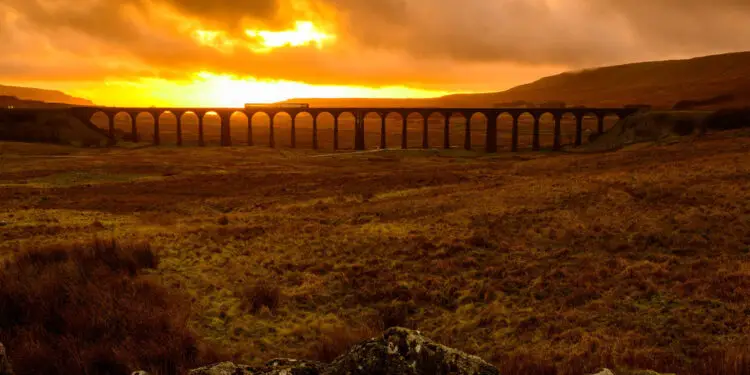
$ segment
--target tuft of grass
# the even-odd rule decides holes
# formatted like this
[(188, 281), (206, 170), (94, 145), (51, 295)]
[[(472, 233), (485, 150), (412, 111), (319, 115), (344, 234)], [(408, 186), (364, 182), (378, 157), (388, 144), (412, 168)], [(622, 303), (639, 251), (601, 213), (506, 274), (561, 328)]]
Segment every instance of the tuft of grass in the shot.
[(220, 225), (225, 226), (229, 224), (229, 220), (227, 216), (226, 215), (222, 215), (217, 221), (217, 224)]
[(253, 313), (257, 313), (264, 307), (272, 311), (278, 308), (281, 298), (281, 290), (279, 285), (269, 280), (260, 280), (250, 284), (245, 284), (240, 288), (239, 293), (243, 307)]
[(323, 362), (330, 362), (341, 355), (347, 352), (353, 345), (374, 337), (380, 332), (366, 326), (360, 326), (354, 327), (342, 324), (322, 329), (321, 335), (312, 346), (307, 355), (311, 359)]
[(123, 242), (113, 239), (95, 239), (90, 241), (67, 243), (28, 249), (0, 266), (0, 341), (7, 344), (16, 374), (100, 374), (125, 375), (136, 369), (143, 369), (158, 374), (177, 374), (201, 364), (219, 359), (216, 354), (202, 345), (194, 334), (188, 329), (189, 307), (186, 300), (166, 289), (155, 280), (140, 275), (142, 270), (156, 268), (160, 260), (147, 242)]

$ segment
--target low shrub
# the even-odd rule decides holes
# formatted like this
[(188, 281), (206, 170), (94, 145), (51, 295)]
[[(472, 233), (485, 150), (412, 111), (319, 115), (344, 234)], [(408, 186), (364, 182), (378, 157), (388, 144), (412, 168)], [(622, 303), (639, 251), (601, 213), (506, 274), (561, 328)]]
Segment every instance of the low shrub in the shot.
[(264, 307), (266, 307), (270, 310), (275, 310), (279, 305), (281, 297), (281, 291), (279, 285), (267, 280), (262, 280), (251, 284), (247, 284), (242, 287), (239, 292), (243, 307), (253, 313), (256, 313)]
[(204, 347), (187, 327), (190, 309), (187, 301), (141, 273), (145, 269), (158, 267), (158, 257), (147, 242), (124, 243), (113, 239), (107, 240), (96, 239), (88, 242), (68, 243), (32, 249), (20, 253), (13, 259), (0, 266), (0, 342), (6, 343), (16, 374), (98, 374), (125, 375), (138, 368), (157, 374), (177, 374), (205, 363), (217, 361), (218, 355)]
[(339, 356), (345, 353), (354, 345), (376, 336), (379, 332), (369, 327), (364, 326), (358, 327), (353, 327), (346, 325), (340, 325), (324, 330), (321, 337), (315, 343), (312, 347), (307, 357), (322, 362), (331, 362)]

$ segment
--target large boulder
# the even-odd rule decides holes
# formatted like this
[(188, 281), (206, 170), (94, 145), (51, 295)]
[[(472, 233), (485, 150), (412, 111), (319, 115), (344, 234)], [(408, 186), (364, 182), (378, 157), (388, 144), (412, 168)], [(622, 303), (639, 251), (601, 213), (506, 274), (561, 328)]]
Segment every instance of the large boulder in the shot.
[(11, 363), (7, 355), (5, 348), (1, 342), (0, 345), (0, 375), (13, 375), (13, 372), (12, 368)]
[(227, 362), (192, 370), (188, 375), (450, 375), (499, 375), (499, 371), (494, 367), (480, 358), (436, 343), (425, 337), (418, 331), (401, 328), (391, 328), (382, 335), (356, 345), (329, 364), (315, 362), (284, 359), (272, 360), (263, 367), (242, 366)]
[(189, 371), (189, 375), (320, 375), (326, 364), (312, 361), (303, 361), (291, 359), (275, 359), (260, 367), (255, 367), (239, 365), (229, 362), (225, 362)]
[(388, 330), (380, 337), (374, 338), (356, 345), (348, 352), (336, 359), (323, 371), (322, 375), (397, 375), (496, 375), (500, 372), (493, 366), (478, 357), (438, 344), (423, 336), (420, 332), (403, 328), (395, 327)]

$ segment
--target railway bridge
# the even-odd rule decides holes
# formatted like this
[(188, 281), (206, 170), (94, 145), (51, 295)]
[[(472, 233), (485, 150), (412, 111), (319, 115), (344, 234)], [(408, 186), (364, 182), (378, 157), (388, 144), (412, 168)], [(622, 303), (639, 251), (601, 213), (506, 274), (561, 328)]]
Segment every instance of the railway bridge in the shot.
[[(221, 119), (221, 146), (232, 146), (230, 119), (234, 113), (243, 113), (248, 119), (248, 145), (253, 145), (252, 118), (256, 113), (265, 113), (269, 118), (269, 145), (275, 148), (274, 119), (277, 114), (286, 113), (291, 119), (291, 147), (296, 148), (296, 119), (301, 114), (307, 113), (313, 118), (312, 143), (314, 149), (318, 149), (318, 118), (321, 114), (328, 113), (334, 118), (334, 149), (338, 149), (339, 139), (339, 118), (342, 114), (349, 113), (355, 117), (354, 145), (356, 150), (365, 150), (364, 117), (370, 114), (376, 114), (381, 119), (380, 148), (386, 148), (386, 119), (389, 114), (395, 113), (400, 115), (402, 120), (401, 148), (407, 149), (407, 117), (417, 113), (423, 121), (422, 148), (429, 148), (428, 133), (428, 118), (434, 114), (441, 114), (444, 119), (444, 138), (442, 147), (449, 148), (450, 129), (449, 124), (450, 118), (455, 115), (463, 115), (467, 120), (478, 113), (484, 115), (487, 120), (485, 147), (487, 153), (498, 152), (497, 123), (500, 116), (506, 114), (512, 116), (513, 120), (511, 150), (518, 151), (519, 118), (527, 113), (534, 118), (533, 133), (533, 150), (540, 150), (540, 118), (546, 114), (550, 114), (555, 118), (553, 147), (556, 151), (561, 148), (561, 121), (564, 115), (573, 115), (576, 120), (575, 145), (581, 145), (583, 133), (582, 124), (585, 116), (595, 116), (598, 120), (598, 133), (604, 132), (604, 117), (614, 115), (621, 119), (637, 112), (639, 108), (449, 108), (330, 108), (324, 107), (302, 108), (269, 107), (219, 108), (152, 107), (146, 108), (124, 107), (75, 107), (68, 109), (78, 119), (88, 122), (96, 113), (102, 113), (107, 116), (109, 136), (114, 139), (115, 130), (114, 123), (115, 116), (121, 113), (127, 113), (131, 119), (131, 136), (136, 142), (139, 136), (136, 125), (136, 117), (142, 113), (150, 113), (154, 120), (153, 144), (160, 145), (160, 116), (165, 113), (172, 113), (177, 118), (177, 145), (182, 145), (182, 117), (187, 113), (194, 113), (198, 119), (199, 145), (205, 145), (203, 120), (208, 113), (215, 113)], [(471, 149), (470, 121), (466, 121), (464, 148)]]

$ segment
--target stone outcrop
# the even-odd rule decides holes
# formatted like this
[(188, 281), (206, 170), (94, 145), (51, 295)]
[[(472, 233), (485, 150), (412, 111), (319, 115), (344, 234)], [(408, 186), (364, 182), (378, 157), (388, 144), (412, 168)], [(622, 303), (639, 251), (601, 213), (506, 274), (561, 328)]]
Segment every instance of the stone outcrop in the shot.
[(276, 359), (269, 362), (264, 366), (260, 367), (256, 367), (239, 365), (229, 362), (225, 362), (193, 370), (188, 373), (190, 375), (317, 375), (321, 374), (326, 364), (312, 361), (303, 361), (291, 359)]
[(420, 332), (401, 328), (391, 328), (384, 333), (382, 337), (374, 338), (354, 346), (350, 351), (333, 361), (322, 374), (329, 375), (346, 375), (392, 374), (417, 375), (426, 374), (443, 375), (451, 374), (460, 375), (491, 375), (500, 374), (497, 369), (482, 359), (436, 343), (424, 337)]
[(5, 348), (1, 342), (0, 344), (0, 375), (13, 375), (13, 372), (11, 364), (6, 352)]
[(271, 361), (263, 367), (254, 367), (238, 365), (230, 362), (226, 362), (194, 370), (188, 374), (193, 375), (397, 375), (499, 375), (499, 371), (494, 367), (480, 358), (436, 343), (423, 336), (420, 332), (402, 328), (391, 328), (382, 335), (356, 345), (329, 364), (316, 362), (279, 359)]
[[(373, 338), (356, 345), (329, 364), (319, 362), (290, 359), (275, 359), (259, 367), (238, 365), (228, 361), (188, 371), (188, 375), (499, 375), (499, 371), (493, 366), (478, 357), (436, 343), (425, 337), (418, 331), (395, 327), (388, 330), (381, 336)], [(9, 358), (2, 343), (0, 343), (0, 375), (14, 375)], [(604, 369), (594, 375), (615, 375), (610, 369)], [(152, 375), (145, 371), (135, 371), (131, 375)], [(661, 375), (650, 371), (642, 374)]]

